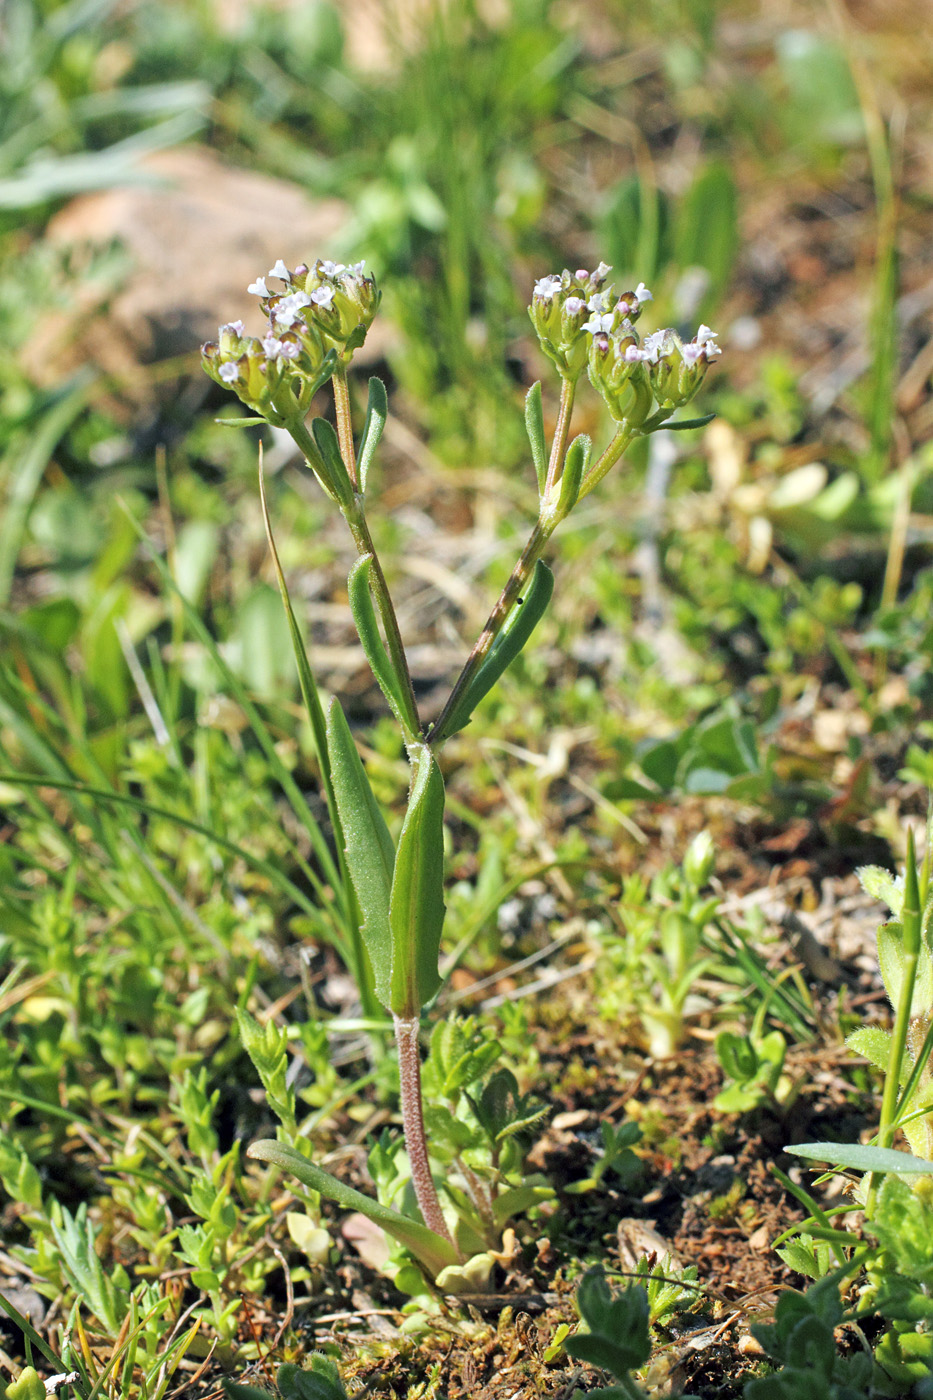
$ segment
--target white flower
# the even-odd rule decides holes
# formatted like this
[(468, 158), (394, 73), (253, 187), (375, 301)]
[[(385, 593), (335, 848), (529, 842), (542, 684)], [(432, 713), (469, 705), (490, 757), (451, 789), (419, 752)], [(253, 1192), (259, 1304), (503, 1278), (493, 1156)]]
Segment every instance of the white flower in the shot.
[(227, 362), (222, 364), (219, 370), (219, 377), (226, 383), (231, 384), (239, 378), (239, 370), (237, 364), (233, 362)]
[(283, 341), (270, 334), (262, 340), (263, 348), (270, 359), (283, 359), (288, 360), (293, 359), (299, 354), (299, 348), (295, 343), (288, 341)]
[(250, 284), (247, 289), (248, 293), (262, 297), (266, 297), (270, 294), (266, 285), (265, 277), (258, 277), (254, 283)]
[(653, 295), (643, 282), (640, 282), (636, 288), (634, 294), (636, 299), (639, 304), (653, 300)]
[(335, 277), (346, 270), (346, 265), (342, 264), (337, 264), (329, 260), (323, 260), (320, 264), (320, 271), (321, 275), (331, 278)]
[(321, 286), (310, 294), (310, 301), (316, 305), (326, 309), (330, 308), (332, 302), (335, 294), (334, 288), (327, 286)]
[(582, 329), (588, 331), (594, 335), (601, 333), (606, 333), (611, 331), (614, 319), (614, 312), (603, 312), (605, 313), (594, 312), (587, 322), (583, 324)]
[(594, 280), (600, 282), (604, 280), (607, 275), (612, 269), (610, 265), (600, 262), (597, 268), (592, 275)]
[(238, 336), (243, 336), (245, 329), (243, 321), (239, 319), (222, 325), (219, 329), (221, 336), (226, 331), (232, 332)]
[(652, 359), (650, 353), (636, 345), (628, 345), (623, 352), (622, 358), (628, 363), (648, 362)]
[(697, 343), (707, 342), (706, 341), (718, 339), (718, 333), (701, 323), (694, 338)]
[(556, 274), (550, 274), (537, 280), (534, 287), (534, 295), (540, 297), (545, 300), (550, 300), (560, 288), (562, 283), (561, 277)]
[(360, 260), (358, 263), (351, 265), (348, 270), (353, 276), (359, 277), (363, 276), (363, 272), (365, 264), (365, 260)]
[(280, 257), (266, 275), (270, 277), (275, 277), (287, 282), (291, 282), (291, 276), (283, 260)]
[(568, 297), (564, 304), (564, 309), (571, 315), (577, 314), (585, 309), (585, 304), (582, 298), (576, 297)]
[(674, 345), (671, 329), (661, 329), (647, 336), (644, 341), (643, 348), (650, 363), (657, 363), (660, 358), (670, 352)]
[(299, 310), (311, 303), (311, 296), (300, 290), (281, 298), (273, 313), (273, 318), (276, 325), (290, 328), (299, 318)]
[(609, 292), (603, 292), (593, 295), (587, 304), (589, 310), (599, 313), (607, 312), (611, 300)]

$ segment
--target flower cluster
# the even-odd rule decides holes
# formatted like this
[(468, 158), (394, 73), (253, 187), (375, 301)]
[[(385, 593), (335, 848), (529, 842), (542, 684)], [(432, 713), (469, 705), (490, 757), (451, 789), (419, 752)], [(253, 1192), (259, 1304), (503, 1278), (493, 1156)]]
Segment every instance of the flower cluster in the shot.
[[(261, 337), (247, 336), (241, 320), (220, 327), (217, 340), (201, 347), (205, 371), (217, 382), (235, 391), (241, 400), (274, 423), (281, 424), (307, 412), (312, 395), (338, 364), (348, 365), (354, 351), (361, 346), (381, 300), (373, 278), (364, 275), (362, 262), (349, 266), (320, 259), (311, 267), (303, 263), (291, 271), (280, 258), (265, 276), (258, 277), (247, 290), (258, 297), (268, 320), (268, 331)], [(281, 292), (268, 287), (271, 278), (284, 284)]]
[(566, 379), (575, 380), (586, 366), (592, 383), (618, 421), (646, 418), (653, 402), (668, 412), (688, 402), (698, 391), (711, 360), (720, 354), (716, 332), (702, 324), (693, 340), (685, 343), (673, 329), (659, 330), (640, 340), (635, 325), (645, 303), (654, 299), (644, 283), (616, 297), (612, 286), (603, 286), (611, 269), (602, 262), (592, 274), (584, 270), (545, 275), (536, 282), (529, 312), (542, 348)]

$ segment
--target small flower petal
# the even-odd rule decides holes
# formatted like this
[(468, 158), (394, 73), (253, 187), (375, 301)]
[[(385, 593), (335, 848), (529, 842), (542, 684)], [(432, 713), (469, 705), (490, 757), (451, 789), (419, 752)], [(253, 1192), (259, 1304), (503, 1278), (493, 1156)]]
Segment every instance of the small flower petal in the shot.
[(278, 278), (287, 282), (291, 282), (291, 276), (283, 260), (279, 258), (266, 276)]
[(534, 295), (546, 300), (551, 300), (561, 286), (561, 277), (556, 274), (550, 274), (537, 280), (534, 287)]
[(245, 330), (245, 326), (242, 320), (239, 319), (226, 323), (218, 328), (221, 335), (226, 331), (231, 332), (238, 336), (243, 336)]
[(218, 372), (220, 377), (225, 383), (232, 384), (239, 378), (239, 369), (236, 363), (232, 362), (225, 362), (220, 368)]
[(636, 288), (634, 294), (639, 304), (653, 300), (653, 295), (643, 282), (640, 282)]
[(582, 329), (590, 332), (595, 335), (611, 331), (614, 318), (614, 312), (594, 312), (587, 322), (583, 323)]
[(310, 294), (310, 301), (316, 305), (326, 309), (330, 308), (332, 302), (335, 294), (335, 288), (327, 286), (321, 286)]
[(248, 293), (263, 297), (270, 295), (266, 282), (264, 277), (258, 277), (254, 283), (250, 284), (247, 289)]

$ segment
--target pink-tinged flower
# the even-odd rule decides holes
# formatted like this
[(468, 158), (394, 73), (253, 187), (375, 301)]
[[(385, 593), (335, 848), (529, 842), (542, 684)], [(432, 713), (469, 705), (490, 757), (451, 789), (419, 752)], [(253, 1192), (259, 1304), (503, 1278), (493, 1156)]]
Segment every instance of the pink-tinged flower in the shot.
[(582, 282), (586, 282), (590, 275), (587, 269), (577, 269), (574, 275), (576, 280)]
[(218, 372), (221, 379), (226, 383), (231, 384), (238, 380), (239, 376), (239, 369), (236, 363), (232, 362), (228, 362), (221, 365)]
[(222, 336), (225, 331), (232, 332), (236, 335), (242, 337), (245, 331), (245, 326), (242, 320), (237, 319), (223, 325), (219, 328), (219, 332)]
[(621, 357), (628, 363), (650, 362), (651, 357), (650, 353), (636, 345), (633, 344), (626, 347)]
[(320, 275), (331, 278), (335, 277), (346, 270), (346, 265), (335, 263), (329, 260), (323, 260), (319, 263)]
[(291, 276), (283, 260), (280, 257), (266, 275), (270, 277), (275, 277), (287, 282), (291, 282)]
[(262, 339), (261, 343), (268, 358), (290, 360), (295, 358), (299, 352), (299, 346), (293, 342), (281, 340), (271, 334)]
[(551, 300), (562, 285), (561, 277), (556, 274), (551, 274), (538, 279), (535, 284), (534, 289), (534, 295), (540, 297), (545, 300)]
[(672, 332), (668, 329), (661, 329), (645, 337), (643, 348), (650, 363), (656, 364), (660, 358), (670, 352), (674, 345)]
[(254, 283), (250, 284), (247, 289), (248, 293), (262, 297), (266, 297), (270, 295), (266, 282), (264, 277), (258, 277)]
[(634, 294), (639, 304), (653, 300), (653, 295), (643, 282), (640, 282), (636, 288)]
[(329, 309), (333, 301), (335, 291), (333, 287), (325, 286), (321, 286), (310, 294), (310, 301), (316, 305), (325, 309)]
[(586, 305), (582, 298), (578, 297), (568, 297), (564, 303), (564, 310), (571, 315), (576, 315), (586, 309)]

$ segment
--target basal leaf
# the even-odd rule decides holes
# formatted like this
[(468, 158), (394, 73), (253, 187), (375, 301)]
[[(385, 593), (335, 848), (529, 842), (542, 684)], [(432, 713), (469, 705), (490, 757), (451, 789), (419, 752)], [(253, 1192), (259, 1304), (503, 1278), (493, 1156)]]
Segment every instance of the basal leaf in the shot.
[(890, 1172), (914, 1174), (933, 1175), (933, 1162), (922, 1159), (905, 1152), (873, 1146), (824, 1142), (793, 1145), (785, 1147), (785, 1151), (793, 1155), (859, 1171), (885, 1173)]
[(247, 1157), (271, 1163), (290, 1173), (306, 1186), (349, 1210), (360, 1212), (409, 1250), (434, 1277), (443, 1269), (458, 1262), (456, 1252), (451, 1244), (425, 1226), (368, 1197), (314, 1165), (289, 1146), (272, 1140), (262, 1140), (252, 1144), (247, 1151)]

